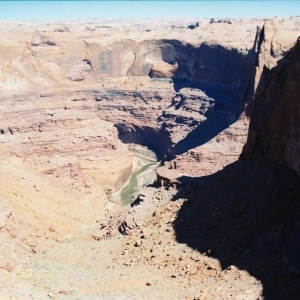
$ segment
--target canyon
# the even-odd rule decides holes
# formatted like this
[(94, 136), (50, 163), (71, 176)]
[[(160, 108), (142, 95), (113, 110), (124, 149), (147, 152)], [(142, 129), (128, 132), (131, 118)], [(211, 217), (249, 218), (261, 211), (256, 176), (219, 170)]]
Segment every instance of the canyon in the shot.
[[(299, 177), (297, 83), (299, 76), (299, 17), (269, 19), (235, 19), (230, 22), (212, 22), (205, 20), (164, 19), (160, 20), (81, 20), (77, 22), (0, 22), (0, 101), (1, 105), (0, 140), (1, 215), (0, 222), (1, 253), (0, 264), (1, 287), (0, 296), (6, 299), (143, 299), (297, 299), (300, 272), (297, 254)], [(129, 199), (138, 198), (126, 207), (120, 198), (134, 181), (140, 186)], [(188, 25), (197, 21), (199, 26), (191, 29)]]

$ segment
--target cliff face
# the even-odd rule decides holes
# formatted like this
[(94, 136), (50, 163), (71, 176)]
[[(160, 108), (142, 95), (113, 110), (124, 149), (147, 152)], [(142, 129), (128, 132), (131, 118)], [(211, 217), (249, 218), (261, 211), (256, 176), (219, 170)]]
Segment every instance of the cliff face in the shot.
[[(174, 79), (186, 79), (217, 87), (229, 88), (234, 91), (239, 90), (243, 90), (247, 84), (250, 70), (253, 68), (254, 58), (253, 52), (241, 51), (234, 49), (227, 48), (216, 43), (203, 43), (199, 45), (188, 44), (177, 40), (150, 40), (137, 43), (132, 51), (135, 53), (135, 59), (126, 74), (122, 74), (122, 76), (127, 75), (143, 76), (148, 75), (153, 78), (170, 77)], [(116, 51), (115, 45), (112, 45), (112, 52)], [(110, 63), (106, 69), (112, 69), (113, 67)]]
[(275, 66), (278, 59), (282, 56), (284, 49), (283, 45), (277, 41), (278, 38), (276, 34), (277, 29), (274, 23), (270, 20), (265, 23), (262, 27), (258, 26), (255, 40), (254, 45), (254, 51), (257, 53), (255, 75), (255, 79), (254, 84), (256, 89), (260, 79), (263, 69), (264, 65), (268, 65), (269, 69)]
[[(73, 51), (58, 46), (54, 47), (44, 43), (39, 46), (21, 46), (22, 51), (13, 46), (9, 46), (7, 50), (9, 53), (3, 62), (2, 74), (0, 78), (0, 84), (4, 90), (18, 87), (24, 91), (33, 85), (35, 90), (37, 84), (46, 87), (59, 87), (72, 84), (72, 82), (85, 81), (85, 83), (96, 84), (104, 78), (122, 78), (136, 76), (148, 76), (152, 78), (162, 78), (185, 79), (195, 81), (215, 87), (220, 87), (230, 89), (235, 92), (243, 94), (249, 79), (249, 75), (254, 65), (255, 57), (252, 51), (240, 51), (220, 45), (218, 41), (208, 43), (190, 44), (175, 39), (171, 40), (153, 40), (139, 41), (125, 40), (113, 42), (106, 46), (96, 43), (80, 41), (76, 44), (69, 42), (69, 46)], [(61, 55), (63, 50), (66, 55)]]
[(254, 100), (254, 105), (250, 123), (248, 138), (247, 142), (243, 150), (242, 157), (246, 159), (262, 156), (268, 157), (286, 165), (294, 170), (299, 174), (300, 168), (300, 147), (299, 143), (300, 133), (300, 117), (299, 102), (300, 88), (299, 84), (300, 80), (300, 42), (299, 38), (293, 48), (278, 62), (277, 66), (270, 70), (265, 66)]

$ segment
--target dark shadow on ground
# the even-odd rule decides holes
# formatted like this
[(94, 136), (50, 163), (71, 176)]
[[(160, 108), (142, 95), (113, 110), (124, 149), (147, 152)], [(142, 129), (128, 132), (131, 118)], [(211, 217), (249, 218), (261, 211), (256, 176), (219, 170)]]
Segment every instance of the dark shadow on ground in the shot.
[(204, 144), (216, 136), (222, 131), (238, 120), (242, 112), (244, 112), (245, 106), (244, 94), (239, 94), (235, 93), (230, 90), (223, 87), (210, 86), (202, 83), (183, 79), (173, 79), (174, 87), (175, 91), (179, 93), (182, 88), (191, 88), (203, 91), (206, 95), (214, 100), (214, 109), (205, 114), (206, 120), (202, 122), (194, 129), (172, 149), (172, 156), (179, 155), (184, 153), (189, 150)]
[(231, 265), (235, 265), (240, 269), (245, 270), (263, 283), (265, 300), (282, 299), (300, 299), (300, 190), (299, 177), (293, 171), (274, 163), (262, 159), (254, 163), (238, 161), (212, 175), (194, 179), (186, 177), (181, 178), (184, 186), (177, 196), (187, 198), (173, 224), (177, 241), (186, 244), (202, 253), (206, 253), (210, 250), (211, 256), (218, 259), (224, 269)]

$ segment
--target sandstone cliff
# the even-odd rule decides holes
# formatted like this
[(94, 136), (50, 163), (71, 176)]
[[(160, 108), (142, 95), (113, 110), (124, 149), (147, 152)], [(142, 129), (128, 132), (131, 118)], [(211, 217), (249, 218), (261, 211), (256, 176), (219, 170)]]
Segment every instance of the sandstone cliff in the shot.
[(299, 103), (300, 58), (300, 42), (298, 39), (293, 48), (278, 63), (272, 70), (265, 66), (261, 79), (256, 92), (247, 143), (244, 148), (242, 157), (246, 159), (262, 156), (268, 157), (286, 165), (295, 170), (299, 175), (300, 167), (300, 155), (299, 138), (300, 134), (299, 127)]

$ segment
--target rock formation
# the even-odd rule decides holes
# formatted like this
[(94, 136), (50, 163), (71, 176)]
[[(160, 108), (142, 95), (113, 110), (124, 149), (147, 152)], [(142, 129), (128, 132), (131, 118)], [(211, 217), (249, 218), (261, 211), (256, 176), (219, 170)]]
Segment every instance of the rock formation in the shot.
[(83, 62), (78, 64), (71, 67), (66, 76), (66, 78), (71, 80), (72, 81), (80, 81), (84, 80), (87, 75), (91, 73), (92, 69), (92, 66), (89, 60), (85, 59), (81, 61)]
[(298, 107), (300, 71), (299, 62), (300, 64), (300, 43), (298, 39), (294, 47), (276, 64), (278, 65), (270, 70), (266, 65), (256, 92), (249, 130), (248, 140), (243, 152), (242, 157), (248, 159), (261, 156), (267, 157), (284, 164), (299, 173), (300, 159), (300, 149), (298, 144), (299, 134), (299, 122)]

